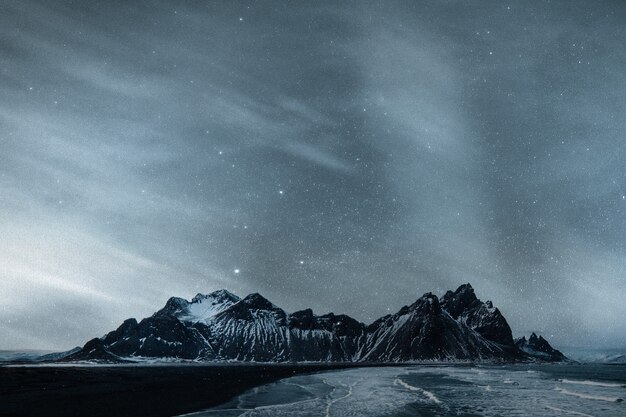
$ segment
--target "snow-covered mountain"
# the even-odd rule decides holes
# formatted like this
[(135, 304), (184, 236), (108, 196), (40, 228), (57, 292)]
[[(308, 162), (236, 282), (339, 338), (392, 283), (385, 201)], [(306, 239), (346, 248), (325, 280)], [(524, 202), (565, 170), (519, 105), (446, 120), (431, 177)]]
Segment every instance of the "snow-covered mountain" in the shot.
[(206, 323), (214, 316), (241, 300), (240, 298), (226, 290), (219, 290), (206, 295), (202, 294), (198, 294), (193, 298), (191, 302), (181, 298), (175, 297), (170, 298), (163, 309), (156, 313), (157, 314), (173, 316), (184, 322), (201, 322)]
[(595, 363), (618, 364), (626, 364), (626, 348), (601, 348), (579, 347), (575, 347), (569, 346), (562, 349), (567, 355), (572, 360), (584, 363)]
[(69, 360), (97, 359), (102, 360), (134, 360), (142, 358), (212, 361), (231, 361), (284, 362), (288, 361), (393, 362), (424, 360), (527, 360), (533, 357), (543, 360), (560, 360), (555, 356), (537, 355), (516, 346), (511, 335), (511, 329), (499, 310), (488, 301), (484, 303), (476, 297), (470, 284), (464, 284), (454, 292), (449, 291), (440, 299), (431, 293), (425, 294), (409, 306), (402, 307), (396, 314), (384, 316), (367, 326), (346, 315), (327, 314), (317, 317), (309, 308), (289, 314), (259, 294), (252, 294), (242, 299), (224, 289), (205, 295), (199, 294), (190, 301), (175, 297), (168, 300), (164, 308), (144, 320), (128, 319), (117, 329), (100, 338), (91, 340), (79, 351), (69, 356)]

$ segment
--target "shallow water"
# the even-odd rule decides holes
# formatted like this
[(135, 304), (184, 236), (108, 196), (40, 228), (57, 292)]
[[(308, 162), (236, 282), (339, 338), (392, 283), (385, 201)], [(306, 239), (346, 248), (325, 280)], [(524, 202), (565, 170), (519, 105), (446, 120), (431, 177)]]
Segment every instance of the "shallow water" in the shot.
[(222, 406), (188, 415), (196, 417), (265, 416), (320, 416), (325, 417), (360, 416), (568, 416), (618, 417), (626, 415), (626, 365), (516, 365), (512, 366), (418, 366), (351, 369), (289, 378), (250, 390)]

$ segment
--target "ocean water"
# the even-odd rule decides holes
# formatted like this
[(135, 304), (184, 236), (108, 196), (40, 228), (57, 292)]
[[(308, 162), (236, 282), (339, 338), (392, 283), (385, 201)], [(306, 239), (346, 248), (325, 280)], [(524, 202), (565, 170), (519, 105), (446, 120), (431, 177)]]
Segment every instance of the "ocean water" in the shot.
[(350, 369), (293, 377), (253, 389), (218, 407), (186, 415), (197, 417), (265, 416), (317, 417), (370, 416), (543, 416), (626, 417), (626, 365), (590, 365), (433, 366), (412, 366)]

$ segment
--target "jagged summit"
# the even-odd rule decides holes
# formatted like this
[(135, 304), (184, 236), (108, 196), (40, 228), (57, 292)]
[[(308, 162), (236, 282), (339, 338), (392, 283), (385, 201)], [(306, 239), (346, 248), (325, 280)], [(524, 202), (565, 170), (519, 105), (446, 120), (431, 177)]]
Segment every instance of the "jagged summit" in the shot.
[(279, 308), (267, 299), (258, 293), (254, 293), (247, 296), (242, 300), (242, 304), (245, 304), (248, 308), (252, 309), (265, 310), (273, 310)]
[(486, 339), (507, 346), (511, 346), (513, 342), (512, 332), (506, 320), (498, 309), (494, 307), (491, 301), (482, 302), (476, 295), (474, 290), (470, 283), (459, 286), (455, 292), (447, 291), (442, 298), (441, 305), (453, 318), (462, 322), (477, 332)]
[(221, 289), (208, 294), (199, 293), (192, 299), (192, 303), (197, 302), (201, 302), (208, 299), (215, 300), (227, 301), (236, 302), (240, 300), (240, 298), (227, 290)]
[(189, 303), (188, 301), (182, 298), (176, 297), (171, 297), (165, 304), (164, 308), (154, 313), (155, 316), (160, 315), (169, 315), (174, 316), (181, 313), (188, 307)]
[(449, 290), (442, 298), (441, 302), (443, 307), (447, 310), (452, 317), (456, 319), (465, 311), (475, 307), (480, 301), (476, 296), (473, 287), (468, 283), (460, 286), (453, 292)]
[(430, 292), (423, 295), (410, 305), (400, 308), (397, 313), (384, 316), (366, 325), (346, 315), (330, 313), (318, 316), (309, 308), (289, 314), (258, 293), (250, 294), (242, 299), (226, 290), (220, 290), (207, 294), (198, 294), (190, 301), (176, 297), (169, 298), (164, 308), (139, 322), (134, 319), (126, 320), (120, 327), (101, 338), (92, 340), (68, 359), (125, 360), (140, 358), (169, 358), (206, 361), (259, 361), (276, 362), (293, 361), (396, 362), (422, 360), (527, 360), (531, 357), (543, 360), (559, 360), (561, 353), (553, 349), (542, 337), (533, 334), (530, 338), (513, 341), (510, 327), (501, 313), (490, 301), (482, 302), (476, 295), (470, 284), (464, 284), (440, 298)]
[(515, 340), (516, 347), (530, 356), (539, 360), (554, 361), (566, 361), (567, 359), (563, 353), (555, 349), (542, 337), (533, 332), (528, 339), (524, 336)]
[(226, 290), (222, 289), (208, 294), (203, 294), (199, 293), (193, 298), (191, 302), (181, 298), (173, 297), (168, 300), (164, 308), (157, 312), (154, 316), (169, 316), (174, 317), (182, 321), (195, 322), (204, 322), (235, 304), (239, 302), (240, 298)]
[(439, 314), (441, 311), (441, 307), (439, 299), (437, 296), (430, 292), (423, 295), (419, 298), (411, 305), (409, 306), (409, 310), (418, 311), (423, 314)]

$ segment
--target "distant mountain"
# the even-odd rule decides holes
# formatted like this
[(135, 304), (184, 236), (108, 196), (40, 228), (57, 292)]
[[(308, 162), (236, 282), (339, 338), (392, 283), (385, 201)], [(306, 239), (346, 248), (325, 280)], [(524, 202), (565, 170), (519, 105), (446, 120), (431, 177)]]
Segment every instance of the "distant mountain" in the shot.
[(76, 347), (70, 350), (62, 352), (39, 351), (35, 350), (0, 350), (0, 363), (33, 363), (53, 361), (57, 361), (76, 353), (80, 351), (81, 347)]
[(533, 332), (528, 340), (524, 337), (515, 340), (516, 347), (531, 357), (540, 360), (554, 362), (558, 362), (567, 360), (564, 354), (558, 350), (554, 349), (542, 336), (538, 336)]
[(576, 361), (586, 363), (626, 364), (626, 348), (600, 348), (578, 347), (568, 347), (564, 349), (568, 357)]
[(511, 329), (500, 311), (489, 301), (483, 302), (477, 298), (470, 284), (464, 284), (455, 291), (449, 291), (440, 299), (431, 293), (425, 294), (409, 306), (404, 306), (396, 314), (384, 316), (367, 326), (346, 315), (326, 314), (317, 317), (309, 308), (289, 314), (259, 294), (252, 294), (242, 299), (224, 289), (205, 295), (199, 294), (190, 301), (174, 297), (168, 300), (164, 308), (142, 320), (128, 319), (117, 329), (102, 337), (87, 342), (84, 347), (63, 360), (135, 361), (140, 359), (215, 361), (295, 362), (306, 361), (357, 362), (397, 362), (427, 360), (479, 360), (502, 361), (539, 360), (553, 361), (565, 358), (544, 349), (543, 338), (519, 344), (513, 341)]

